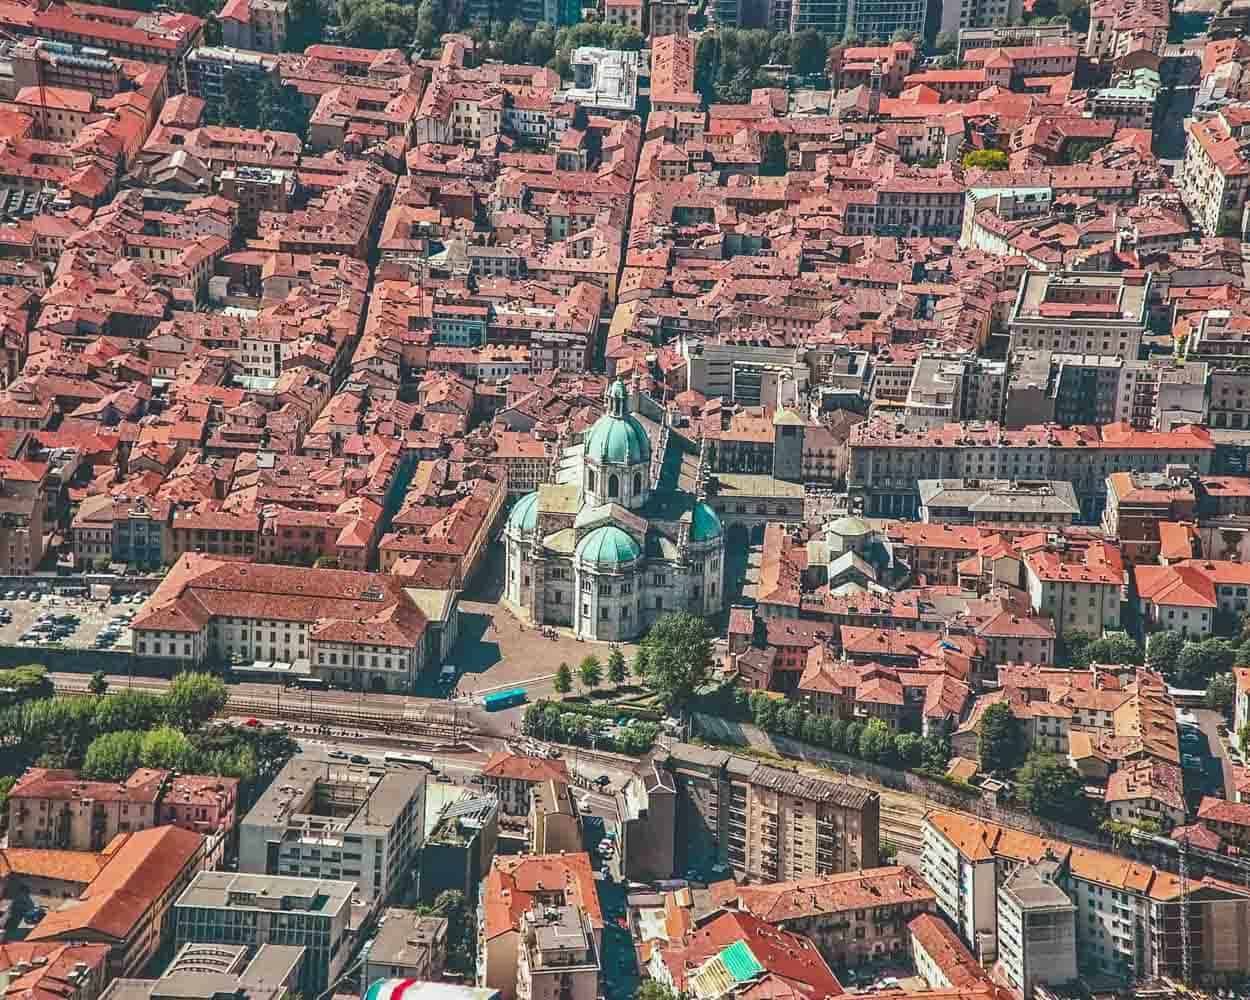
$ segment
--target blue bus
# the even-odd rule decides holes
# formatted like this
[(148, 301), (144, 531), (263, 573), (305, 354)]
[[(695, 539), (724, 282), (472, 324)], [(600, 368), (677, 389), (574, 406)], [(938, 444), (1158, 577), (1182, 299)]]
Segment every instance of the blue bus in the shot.
[(495, 711), (524, 703), (526, 699), (526, 691), (522, 688), (515, 688), (509, 690), (501, 691), (486, 695), (483, 700), (484, 707), (488, 711)]

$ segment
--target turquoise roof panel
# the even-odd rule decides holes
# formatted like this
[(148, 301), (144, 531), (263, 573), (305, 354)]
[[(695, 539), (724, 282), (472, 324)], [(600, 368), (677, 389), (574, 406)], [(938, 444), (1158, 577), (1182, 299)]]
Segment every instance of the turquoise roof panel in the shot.
[(641, 550), (638, 544), (627, 532), (613, 525), (606, 525), (589, 532), (578, 544), (574, 555), (578, 560), (603, 565), (620, 565), (634, 561), (641, 556)]

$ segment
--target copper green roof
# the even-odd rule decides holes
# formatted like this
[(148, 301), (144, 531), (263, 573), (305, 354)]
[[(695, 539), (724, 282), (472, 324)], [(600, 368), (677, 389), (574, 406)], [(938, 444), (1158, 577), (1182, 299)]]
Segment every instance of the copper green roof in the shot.
[(605, 525), (590, 532), (578, 543), (575, 555), (578, 560), (603, 565), (618, 565), (634, 561), (641, 556), (641, 550), (638, 544), (627, 532), (613, 525)]
[(651, 454), (650, 442), (645, 431), (637, 419), (631, 413), (620, 416), (605, 414), (593, 425), (586, 439), (585, 452), (586, 459), (599, 463), (636, 465), (648, 462)]

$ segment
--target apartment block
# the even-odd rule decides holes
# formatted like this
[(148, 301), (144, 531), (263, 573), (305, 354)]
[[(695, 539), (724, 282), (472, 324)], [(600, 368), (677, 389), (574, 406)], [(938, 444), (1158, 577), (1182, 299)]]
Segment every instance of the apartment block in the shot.
[(1250, 892), (1244, 887), (1208, 877), (1190, 880), (1187, 894), (1182, 894), (1180, 877), (1113, 854), (1081, 848), (936, 810), (925, 817), (922, 873), (937, 894), (938, 905), (982, 963), (995, 960), (1002, 949), (998, 890), (1018, 868), (1046, 861), (1055, 863), (1053, 882), (1075, 906), (1077, 965), (1083, 974), (1108, 976), (1126, 983), (1177, 975), (1182, 967), (1181, 904), (1189, 907), (1189, 958), (1192, 975), (1207, 982), (1230, 982), (1250, 970), (1250, 944), (1244, 931), (1250, 920)]
[(853, 785), (812, 778), (721, 751), (708, 750), (687, 744), (675, 744), (669, 765), (678, 793), (677, 832), (677, 870), (729, 870), (737, 880), (776, 881), (827, 875), (877, 865), (879, 845), (879, 794)]
[[(500, 1000), (521, 1000), (520, 989), (533, 990), (537, 970), (537, 986), (544, 991), (542, 1000), (558, 1000), (558, 995), (545, 992), (561, 985), (553, 951), (548, 953), (545, 965), (532, 920), (527, 928), (527, 915), (553, 909), (571, 911), (579, 916), (560, 916), (558, 926), (568, 923), (572, 947), (567, 957), (580, 974), (566, 983), (569, 989), (587, 990), (590, 964), (601, 954), (604, 922), (589, 856), (583, 852), (570, 854), (497, 857), (483, 882), (478, 910), (477, 986), (499, 991)], [(555, 932), (543, 936), (543, 944), (548, 944)]]
[(1024, 274), (1009, 321), (1010, 345), (1013, 351), (1022, 348), (1097, 355), (1115, 355), (1125, 359), (1137, 358), (1146, 326), (1151, 277), (1147, 272), (1129, 271), (1114, 273), (1086, 272), (1050, 272), (1030, 270)]
[(541, 902), (521, 916), (515, 1000), (594, 1000), (599, 995), (600, 961), (595, 933), (585, 910), (575, 905), (550, 905)]
[(1043, 544), (1024, 552), (1025, 585), (1034, 613), (1052, 617), (1059, 633), (1082, 631), (1097, 635), (1120, 627), (1120, 607), (1126, 580), (1122, 557), (1118, 547), (1106, 542), (1074, 543), (1062, 536), (1049, 536)]
[(850, 428), (848, 482), (852, 494), (863, 496), (867, 516), (914, 517), (919, 505), (917, 480), (954, 478), (1063, 480), (1071, 483), (1081, 504), (1083, 519), (1097, 519), (1105, 503), (1105, 477), (1115, 471), (1163, 471), (1170, 465), (1186, 465), (1202, 475), (1210, 471), (1216, 447), (1209, 431), (1199, 426), (1174, 427), (1170, 432), (1137, 431), (1122, 422), (1101, 427), (1058, 428), (1051, 425), (1032, 425), (1009, 430), (997, 424), (967, 423), (922, 431), (912, 431), (887, 418), (871, 418)]
[(255, 948), (268, 944), (296, 945), (306, 949), (298, 987), (303, 996), (316, 996), (328, 989), (344, 968), (352, 952), (351, 909), (356, 886), (350, 882), (324, 879), (209, 871), (199, 872), (174, 903), (172, 916), (177, 947), (190, 943), (203, 944), (243, 945)]
[(1202, 232), (1208, 236), (1232, 236), (1240, 239), (1246, 231), (1246, 208), (1250, 180), (1250, 104), (1236, 104), (1222, 109), (1210, 117), (1186, 118), (1185, 125), (1187, 137), (1185, 155), (1177, 180), (1182, 199)]
[(1056, 883), (1060, 865), (1052, 859), (1045, 859), (1018, 867), (1003, 882), (998, 891), (999, 940), (998, 959), (1010, 986), (1026, 1000), (1031, 1000), (1036, 985), (1060, 986), (1073, 982), (1077, 977), (1076, 950), (1076, 906)]
[(1123, 561), (1129, 565), (1157, 562), (1160, 551), (1160, 523), (1190, 521), (1195, 517), (1196, 501), (1194, 486), (1184, 475), (1184, 470), (1172, 470), (1174, 474), (1116, 472), (1107, 477), (1107, 505), (1103, 513), (1102, 526), (1108, 536), (1118, 539)]
[(354, 883), (356, 897), (371, 907), (378, 907), (406, 884), (424, 836), (426, 774), (420, 769), (388, 769), (380, 775), (371, 768), (298, 756), (289, 761), (241, 823), (239, 834), (239, 872), (350, 881)]
[(205, 834), (230, 831), (234, 825), (238, 779), (173, 774), (166, 770), (140, 768), (124, 782), (89, 781), (72, 770), (32, 768), (22, 774), (8, 795), (8, 847), (100, 851), (118, 835), (168, 824)]
[(936, 911), (936, 895), (913, 868), (894, 865), (819, 877), (785, 881), (767, 885), (744, 885), (734, 887), (718, 901), (746, 911), (776, 927), (805, 936), (816, 945), (824, 958), (834, 967), (853, 967), (869, 961), (892, 957), (899, 960), (908, 952), (908, 923), (917, 915)]

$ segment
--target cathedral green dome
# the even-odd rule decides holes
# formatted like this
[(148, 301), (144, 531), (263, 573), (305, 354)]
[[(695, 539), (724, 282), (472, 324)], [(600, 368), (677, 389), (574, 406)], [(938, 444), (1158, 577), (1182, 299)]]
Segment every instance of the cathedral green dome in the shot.
[(703, 502), (697, 502), (694, 507), (692, 513), (692, 521), (689, 537), (692, 542), (706, 541), (719, 537), (722, 533), (722, 526), (718, 516), (710, 506)]
[(636, 465), (648, 462), (651, 454), (650, 442), (643, 428), (637, 419), (629, 413), (622, 415), (605, 414), (596, 421), (586, 438), (585, 455), (588, 460), (601, 464)]
[(538, 492), (532, 492), (519, 499), (508, 517), (508, 527), (523, 534), (533, 532), (536, 526), (537, 514)]
[(613, 525), (606, 525), (589, 532), (578, 544), (575, 551), (575, 558), (580, 561), (595, 563), (601, 565), (620, 565), (634, 561), (641, 556), (641, 550), (637, 543), (627, 532)]

